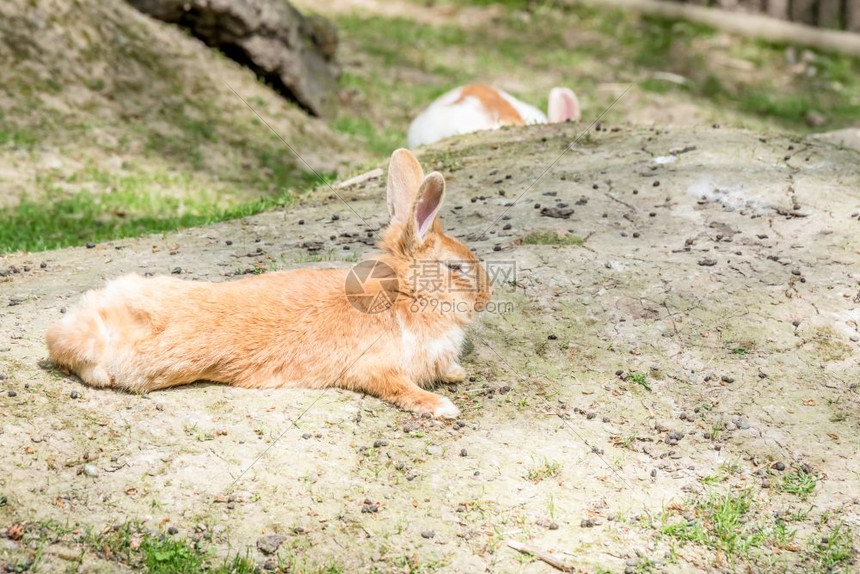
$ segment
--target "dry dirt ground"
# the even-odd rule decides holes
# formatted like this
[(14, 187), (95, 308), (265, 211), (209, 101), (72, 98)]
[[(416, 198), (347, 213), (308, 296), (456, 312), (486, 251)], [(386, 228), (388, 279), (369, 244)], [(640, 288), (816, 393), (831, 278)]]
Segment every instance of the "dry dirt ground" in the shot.
[[(343, 192), (348, 207), (324, 187), (299, 208), (170, 234), (0, 259), (0, 529), (20, 524), (25, 536), (0, 538), (0, 563), (38, 559), (41, 571), (114, 571), (122, 566), (83, 542), (83, 535), (134, 519), (159, 532), (172, 528), (222, 555), (239, 552), (269, 568), (276, 564), (254, 547), (260, 536), (283, 535), (278, 555), (295, 569), (340, 571), (548, 572), (551, 567), (508, 547), (509, 539), (530, 544), (583, 571), (805, 571), (853, 568), (860, 524), (858, 476), (860, 352), (860, 153), (819, 140), (709, 128), (676, 130), (602, 129), (561, 156), (577, 128), (563, 124), (473, 136), (423, 151), (425, 166), (444, 172), (450, 186), (443, 224), (499, 269), (515, 263), (517, 275), (498, 277), (495, 312), (484, 313), (471, 331), (464, 361), (470, 382), (440, 389), (464, 411), (458, 422), (426, 420), (350, 391), (252, 390), (202, 384), (141, 396), (92, 389), (45, 366), (44, 330), (84, 291), (126, 272), (176, 273), (189, 280), (227, 280), (236, 274), (309, 265), (345, 265), (372, 252), (365, 228), (353, 209), (377, 227), (385, 222), (382, 182)], [(59, 524), (74, 532), (52, 536)]]

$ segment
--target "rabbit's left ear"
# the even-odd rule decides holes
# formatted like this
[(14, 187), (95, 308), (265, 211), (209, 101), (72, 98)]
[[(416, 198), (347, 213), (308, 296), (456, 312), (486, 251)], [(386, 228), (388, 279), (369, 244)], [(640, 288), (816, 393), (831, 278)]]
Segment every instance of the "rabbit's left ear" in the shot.
[(417, 232), (417, 238), (419, 242), (423, 242), (436, 220), (439, 211), (444, 201), (445, 193), (445, 180), (441, 173), (437, 172), (431, 172), (424, 180), (419, 190), (414, 212)]
[(573, 91), (567, 88), (561, 87), (555, 87), (550, 92), (548, 103), (548, 121), (551, 123), (563, 122), (569, 120), (578, 122), (581, 118), (581, 109), (578, 99)]
[(410, 216), (424, 176), (423, 169), (415, 156), (408, 150), (401, 148), (393, 153), (390, 159), (387, 182), (387, 202), (389, 214), (393, 222), (407, 223)]

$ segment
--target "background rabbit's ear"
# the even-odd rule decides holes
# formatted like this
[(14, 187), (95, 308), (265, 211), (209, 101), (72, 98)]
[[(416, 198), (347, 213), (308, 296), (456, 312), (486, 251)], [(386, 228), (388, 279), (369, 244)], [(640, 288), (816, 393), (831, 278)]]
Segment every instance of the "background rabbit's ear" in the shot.
[(417, 227), (417, 235), (419, 241), (423, 241), (432, 226), (443, 203), (445, 195), (445, 181), (443, 176), (438, 172), (433, 172), (426, 177), (418, 193), (418, 197), (415, 209), (415, 216)]
[(410, 214), (420, 187), (424, 178), (424, 174), (420, 164), (415, 156), (408, 150), (402, 148), (397, 150), (392, 154), (389, 165), (387, 184), (387, 205), (392, 221), (406, 222)]
[(573, 91), (567, 88), (561, 87), (555, 87), (550, 92), (548, 103), (548, 121), (551, 123), (563, 122), (568, 120), (577, 121), (581, 120), (581, 109), (578, 99)]

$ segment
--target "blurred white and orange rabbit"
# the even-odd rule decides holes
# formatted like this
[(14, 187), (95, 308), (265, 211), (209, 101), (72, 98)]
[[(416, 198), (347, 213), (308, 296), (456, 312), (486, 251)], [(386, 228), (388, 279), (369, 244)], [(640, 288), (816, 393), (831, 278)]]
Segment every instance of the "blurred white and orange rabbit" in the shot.
[(496, 129), (505, 125), (525, 125), (563, 122), (568, 120), (577, 121), (581, 119), (580, 104), (574, 92), (565, 87), (554, 87), (549, 94), (547, 115), (537, 108), (519, 100), (499, 88), (482, 84), (471, 84), (454, 89), (441, 96), (413, 120), (408, 131), (408, 144), (410, 148), (433, 143), (447, 137), (485, 130)]
[(388, 175), (387, 200), (391, 218), (380, 245), (382, 252), (350, 269), (304, 269), (265, 274), (221, 283), (186, 281), (169, 277), (143, 278), (133, 273), (108, 282), (105, 288), (86, 292), (77, 306), (49, 329), (46, 340), (52, 361), (73, 371), (88, 385), (144, 392), (204, 380), (251, 388), (301, 387), (312, 388), (337, 387), (372, 394), (409, 411), (453, 419), (460, 412), (449, 399), (423, 389), (439, 381), (463, 381), (466, 372), (458, 361), (467, 325), (491, 297), (486, 272), (474, 254), (464, 245), (444, 233), (437, 215), (445, 197), (445, 181), (438, 171), (425, 176), (416, 158), (403, 148), (392, 155)]

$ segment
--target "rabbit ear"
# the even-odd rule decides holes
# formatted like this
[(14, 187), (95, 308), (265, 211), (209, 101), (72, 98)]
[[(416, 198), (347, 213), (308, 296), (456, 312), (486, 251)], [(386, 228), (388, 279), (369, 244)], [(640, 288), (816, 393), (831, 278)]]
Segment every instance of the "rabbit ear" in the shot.
[(438, 172), (431, 172), (424, 180), (418, 193), (418, 197), (415, 208), (415, 220), (417, 227), (417, 237), (419, 242), (423, 241), (434, 224), (438, 213), (443, 203), (445, 195), (445, 181), (443, 176)]
[(392, 220), (404, 223), (408, 221), (410, 215), (420, 187), (424, 178), (424, 174), (420, 164), (417, 159), (409, 150), (401, 148), (393, 153), (390, 160), (387, 183), (387, 200), (388, 210)]
[(560, 87), (555, 87), (550, 92), (548, 103), (548, 121), (551, 123), (563, 122), (568, 120), (577, 121), (581, 120), (581, 110), (579, 102), (574, 92), (568, 88)]

